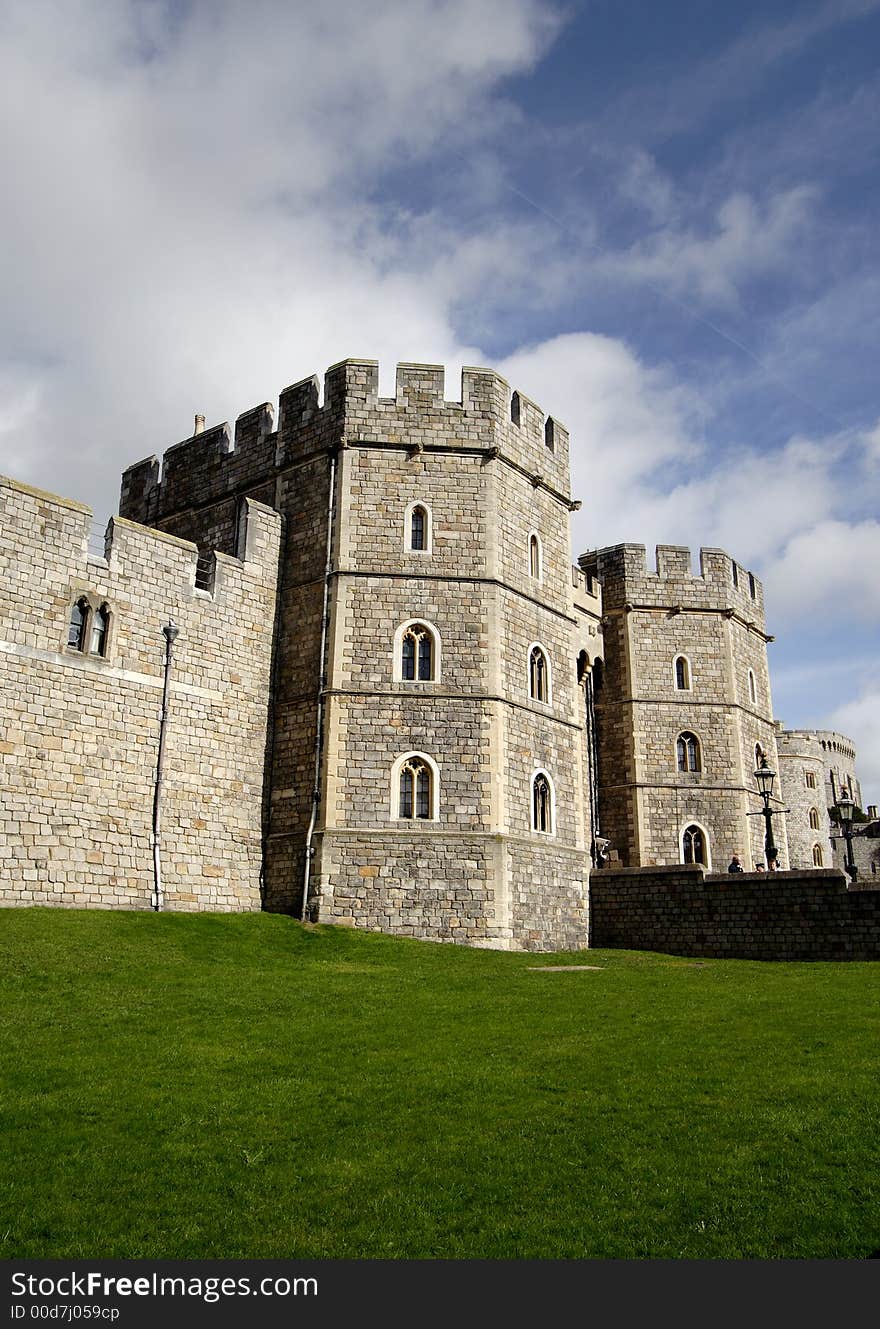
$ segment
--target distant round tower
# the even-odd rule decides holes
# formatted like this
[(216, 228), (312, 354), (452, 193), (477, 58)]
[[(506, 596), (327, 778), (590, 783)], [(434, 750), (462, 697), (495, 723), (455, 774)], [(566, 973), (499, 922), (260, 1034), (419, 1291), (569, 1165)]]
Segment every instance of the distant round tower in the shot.
[[(762, 807), (753, 775), (762, 752), (776, 769), (776, 733), (772, 717), (762, 590), (760, 582), (720, 549), (700, 550), (700, 575), (692, 574), (690, 550), (675, 546), (657, 546), (655, 571), (648, 571), (643, 545), (624, 544), (594, 551), (580, 558), (582, 568), (601, 582), (603, 600), (606, 677), (596, 700), (602, 829), (624, 866), (643, 866), (698, 862), (723, 872), (736, 851), (747, 870), (764, 858), (764, 818), (753, 815)], [(784, 806), (777, 797), (772, 825), (781, 867), (787, 867)]]
[(781, 795), (788, 810), (786, 820), (790, 861), (792, 868), (831, 867), (833, 860), (828, 798), (826, 792), (826, 766), (825, 755), (817, 733), (810, 731), (788, 731), (780, 729), (777, 733)]

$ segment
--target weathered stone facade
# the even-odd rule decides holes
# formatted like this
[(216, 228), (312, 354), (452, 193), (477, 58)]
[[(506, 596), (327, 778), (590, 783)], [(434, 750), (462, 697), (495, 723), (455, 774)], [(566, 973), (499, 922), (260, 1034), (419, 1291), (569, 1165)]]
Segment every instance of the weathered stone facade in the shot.
[[(267, 908), (302, 910), (322, 920), (483, 945), (532, 948), (585, 945), (590, 836), (584, 680), (601, 649), (600, 594), (570, 562), (568, 434), (490, 370), (465, 369), (460, 402), (444, 401), (442, 367), (401, 364), (394, 399), (379, 398), (376, 362), (348, 360), (327, 372), (322, 406), (314, 378), (282, 393), (277, 434), (267, 405), (239, 420), (233, 449), (227, 427), (196, 436), (166, 453), (161, 475), (155, 457), (130, 469), (123, 480), (121, 512), (197, 543), (201, 549), (228, 547), (243, 494), (271, 502), (285, 519), (275, 670), (266, 889)], [(401, 815), (401, 782), (409, 758), (424, 764), (431, 787), (426, 815)], [(432, 638), (429, 676), (405, 678), (401, 642), (412, 624)], [(535, 826), (535, 779), (541, 777), (549, 788), (546, 826)], [(542, 654), (542, 685), (534, 687), (529, 663), (536, 648)], [(420, 539), (414, 543), (410, 523), (420, 509)]]
[[(658, 546), (655, 571), (647, 570), (644, 546), (626, 544), (583, 555), (580, 565), (603, 586), (605, 661), (603, 684), (596, 697), (601, 827), (625, 867), (679, 863), (687, 856), (686, 834), (706, 868), (724, 869), (736, 851), (746, 869), (764, 858), (762, 818), (750, 815), (761, 807), (753, 775), (758, 747), (774, 767), (777, 759), (767, 657), (761, 582), (718, 549), (701, 549), (699, 576), (692, 573), (689, 549)], [(773, 818), (782, 867), (786, 866), (784, 814)]]
[[(168, 909), (259, 910), (264, 756), (267, 726), (269, 674), (280, 524), (277, 514), (249, 500), (244, 506), (239, 533), (241, 558), (218, 555), (207, 590), (196, 587), (196, 547), (119, 518), (110, 522), (104, 557), (89, 556), (90, 509), (0, 478), (0, 561), (5, 591), (0, 601), (0, 774), (0, 903), (149, 908), (154, 887), (152, 820), (164, 675), (164, 625), (171, 617), (180, 629), (173, 653), (168, 714), (161, 867)], [(70, 644), (72, 612), (84, 605), (81, 642)], [(108, 618), (103, 639), (92, 634), (102, 607)]]
[[(588, 943), (590, 870), (609, 856), (619, 865), (678, 864), (690, 854), (721, 870), (736, 849), (747, 869), (763, 856), (763, 826), (753, 774), (758, 748), (774, 766), (785, 749), (772, 718), (761, 585), (721, 550), (703, 550), (697, 577), (687, 550), (663, 545), (649, 573), (643, 545), (622, 545), (570, 559), (569, 435), (490, 369), (464, 369), (460, 401), (446, 401), (440, 366), (400, 365), (394, 398), (380, 398), (376, 362), (350, 359), (315, 377), (282, 391), (277, 417), (268, 403), (189, 439), (128, 469), (103, 559), (88, 556), (89, 511), (80, 505), (3, 482), (0, 551), (11, 585), (0, 636), (4, 873), (0, 888), (5, 903), (150, 905), (152, 824), (163, 678), (162, 623), (177, 622), (166, 746), (162, 846), (164, 908), (279, 909), (327, 922), (480, 946), (516, 949), (580, 948)], [(66, 644), (81, 600), (84, 638), (74, 648)], [(785, 816), (773, 825), (786, 866)]]
[(674, 955), (780, 961), (816, 960), (861, 961), (880, 959), (880, 891), (848, 889), (844, 875), (838, 869), (788, 871), (772, 874), (705, 874), (701, 866), (677, 866), (616, 870), (597, 873), (591, 886), (591, 942), (593, 946), (657, 951)]

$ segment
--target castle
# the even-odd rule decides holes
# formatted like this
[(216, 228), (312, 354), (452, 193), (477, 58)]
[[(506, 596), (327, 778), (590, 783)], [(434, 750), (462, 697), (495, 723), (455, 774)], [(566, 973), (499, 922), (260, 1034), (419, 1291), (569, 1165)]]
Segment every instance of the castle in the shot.
[(270, 909), (328, 922), (496, 948), (557, 949), (587, 945), (590, 873), (688, 862), (722, 870), (737, 851), (747, 872), (763, 857), (763, 825), (753, 772), (762, 754), (781, 777), (774, 827), (782, 868), (831, 866), (829, 808), (845, 783), (859, 801), (852, 744), (840, 735), (783, 732), (772, 715), (761, 582), (721, 550), (702, 549), (697, 574), (685, 549), (661, 545), (649, 571), (643, 546), (625, 544), (570, 558), (569, 437), (564, 427), (489, 369), (464, 369), (459, 402), (445, 401), (442, 366), (398, 365), (395, 398), (379, 397), (377, 363), (349, 359), (328, 370), (322, 387), (310, 377), (281, 392), (278, 414), (267, 403), (210, 430), (198, 416), (194, 436), (124, 472), (119, 510), (96, 550), (88, 507), (6, 480), (0, 481), (0, 552), (7, 590), (0, 607), (1, 902), (220, 910)]

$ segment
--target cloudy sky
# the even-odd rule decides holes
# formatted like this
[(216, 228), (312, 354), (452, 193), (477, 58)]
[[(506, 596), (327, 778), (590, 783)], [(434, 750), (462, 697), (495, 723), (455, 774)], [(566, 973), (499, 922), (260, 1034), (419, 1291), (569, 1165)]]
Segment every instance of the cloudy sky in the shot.
[(492, 365), (572, 429), (576, 552), (621, 540), (723, 546), (765, 581), (775, 712), (789, 727), (836, 727), (856, 739), (866, 801), (880, 802), (880, 440), (878, 204), (880, 0), (369, 0), (6, 0), (0, 10), (0, 88), (6, 131), (0, 139), (5, 198), (0, 214), (0, 471), (91, 503), (101, 520), (115, 509), (121, 468), (190, 434), (194, 412), (223, 421), (347, 355), (380, 359), (383, 391), (391, 392), (396, 360), (444, 362), (448, 397), (458, 396), (461, 363)]

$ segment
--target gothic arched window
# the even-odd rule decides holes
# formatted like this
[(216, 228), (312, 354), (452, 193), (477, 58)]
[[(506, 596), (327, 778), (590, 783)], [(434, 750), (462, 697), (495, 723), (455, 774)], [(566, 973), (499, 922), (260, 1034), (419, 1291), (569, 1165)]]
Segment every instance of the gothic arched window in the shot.
[(540, 580), (542, 575), (542, 553), (540, 539), (536, 532), (531, 532), (529, 538), (529, 575), (536, 580)]
[(748, 669), (748, 687), (750, 704), (756, 704), (757, 696), (755, 675), (752, 669)]
[(682, 861), (686, 864), (699, 864), (703, 866), (708, 866), (706, 838), (702, 829), (696, 825), (688, 825), (682, 833)]
[(430, 681), (434, 679), (434, 639), (431, 631), (424, 623), (412, 623), (405, 629), (401, 642), (401, 678), (406, 681)]
[(820, 829), (819, 811), (815, 808), (811, 808), (809, 812), (809, 825), (811, 829), (818, 830)]
[(86, 630), (89, 613), (89, 603), (83, 596), (72, 607), (69, 622), (67, 644), (69, 648), (81, 651), (85, 651), (86, 637)]
[(818, 844), (814, 844), (812, 848), (812, 855), (813, 867), (824, 867), (822, 847)]
[(418, 755), (413, 755), (406, 760), (400, 768), (398, 780), (398, 814), (401, 819), (431, 819), (433, 800), (433, 773), (427, 761)]
[(428, 522), (428, 515), (425, 508), (418, 503), (412, 509), (410, 515), (410, 548), (415, 551), (423, 551), (427, 550)]
[(553, 822), (553, 794), (551, 782), (546, 773), (538, 771), (534, 776), (532, 782), (532, 828), (537, 831), (552, 834), (554, 829)]
[(546, 703), (550, 700), (549, 667), (546, 655), (541, 646), (536, 645), (531, 648), (529, 656), (529, 695), (534, 700)]
[(692, 732), (685, 732), (679, 735), (677, 742), (677, 766), (679, 772), (698, 772), (702, 769), (700, 745), (698, 738)]
[(684, 655), (680, 655), (675, 658), (674, 664), (675, 672), (675, 685), (678, 690), (690, 690), (691, 686), (690, 663)]
[(109, 608), (105, 602), (93, 615), (90, 638), (90, 653), (102, 656), (106, 655), (107, 637), (110, 620)]

